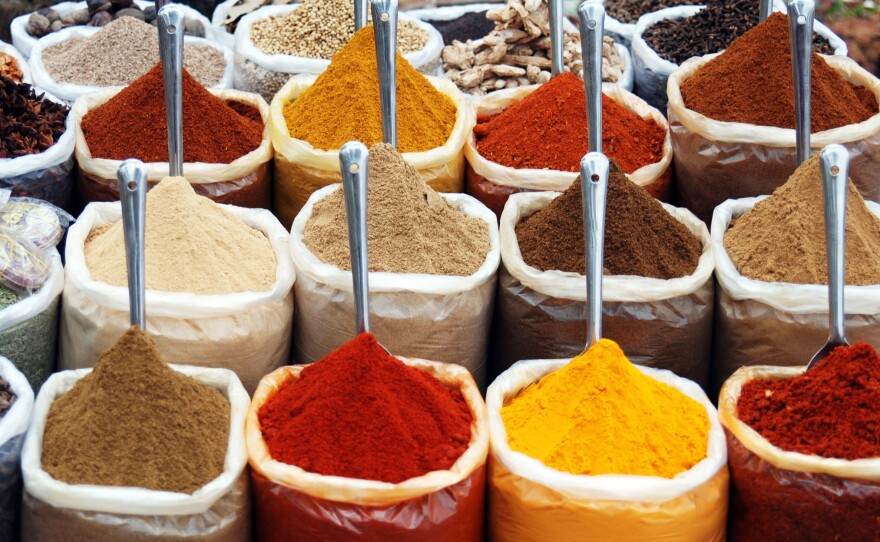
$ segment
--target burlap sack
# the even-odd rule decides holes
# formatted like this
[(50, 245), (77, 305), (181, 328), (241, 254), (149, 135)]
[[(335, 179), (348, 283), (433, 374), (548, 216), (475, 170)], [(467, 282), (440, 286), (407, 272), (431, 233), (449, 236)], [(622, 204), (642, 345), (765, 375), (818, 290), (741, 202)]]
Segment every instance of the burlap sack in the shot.
[(254, 483), (257, 538), (263, 542), (280, 542), (294, 539), (301, 542), (325, 542), (338, 540), (380, 542), (392, 540), (402, 542), (479, 542), (483, 540), (485, 481), (485, 466), (489, 442), (485, 404), (469, 372), (458, 366), (418, 359), (398, 358), (406, 364), (432, 374), (449, 387), (460, 389), (471, 410), (473, 416), (471, 441), (468, 448), (449, 470), (432, 472), (398, 484), (320, 475), (272, 459), (263, 437), (258, 415), (260, 409), (286, 382), (298, 378), (303, 366), (282, 367), (264, 378), (256, 392), (247, 415), (245, 434)]
[[(199, 195), (205, 196), (218, 203), (255, 208), (271, 208), (272, 196), (272, 177), (271, 160), (273, 153), (268, 124), (269, 106), (260, 96), (235, 90), (214, 89), (209, 91), (222, 100), (231, 100), (249, 105), (258, 110), (265, 125), (261, 144), (254, 150), (228, 164), (184, 163), (183, 173)], [(71, 112), (76, 124), (76, 157), (78, 164), (78, 186), (82, 203), (119, 200), (116, 172), (122, 161), (93, 158), (80, 124), (88, 112), (102, 105), (119, 92), (122, 88), (116, 87), (111, 89), (85, 95), (76, 101)], [(169, 174), (169, 163), (146, 163), (150, 188)], [(226, 134), (215, 134), (219, 145)]]
[[(476, 148), (476, 141), (471, 131), (465, 146), (465, 155), (468, 161), (466, 177), (466, 192), (475, 197), (500, 217), (508, 198), (512, 194), (527, 191), (565, 191), (580, 173), (541, 169), (518, 169), (497, 164), (481, 156)], [(652, 118), (666, 133), (663, 149), (663, 156), (659, 162), (642, 167), (626, 177), (662, 201), (666, 201), (671, 191), (672, 177), (672, 146), (665, 117), (661, 113), (633, 94), (617, 85), (603, 83), (603, 93), (643, 119)], [(539, 88), (539, 84), (491, 93), (475, 103), (476, 115), (498, 113), (509, 106), (520, 101)]]
[[(275, 190), (274, 212), (284, 226), (288, 228), (314, 191), (325, 186), (342, 182), (338, 154), (338, 150), (327, 151), (317, 150), (308, 142), (290, 137), (283, 111), (284, 106), (297, 98), (316, 81), (317, 75), (299, 75), (290, 79), (271, 102), (269, 125), (272, 142), (276, 152), (275, 161)], [(414, 167), (431, 187), (438, 192), (462, 192), (465, 160), (462, 149), (475, 124), (475, 117), (471, 106), (455, 85), (450, 80), (430, 77), (431, 85), (450, 98), (457, 108), (456, 120), (449, 138), (443, 146), (425, 152), (401, 154), (404, 160)]]
[[(715, 210), (711, 231), (718, 285), (716, 300), (713, 363), (712, 390), (717, 391), (728, 377), (742, 366), (772, 364), (776, 366), (799, 365), (810, 359), (826, 341), (828, 333), (828, 287), (824, 285), (806, 285), (786, 283), (771, 283), (746, 278), (739, 273), (724, 247), (723, 240), (731, 221), (750, 209), (763, 198), (745, 198), (724, 202)], [(860, 286), (848, 285), (844, 288), (847, 336), (851, 341), (862, 340), (875, 345), (880, 344), (880, 286)], [(870, 211), (880, 217), (880, 205), (868, 201)], [(821, 203), (817, 201), (816, 220), (822, 220)]]
[(618, 475), (587, 476), (569, 474), (546, 466), (538, 460), (510, 449), (500, 409), (522, 390), (542, 377), (566, 365), (570, 358), (554, 360), (532, 360), (519, 362), (499, 377), (489, 388), (487, 398), (491, 449), (489, 475), (489, 531), (492, 542), (575, 542), (588, 541), (619, 542), (724, 542), (727, 516), (728, 488), (727, 452), (723, 432), (714, 407), (699, 386), (667, 371), (643, 367), (637, 367), (644, 373), (679, 390), (704, 406), (710, 422), (709, 437), (706, 458), (690, 469), (671, 479), (650, 476)]
[[(702, 66), (718, 55), (714, 54), (688, 60), (669, 77), (667, 88), (669, 100), (668, 111), (676, 175), (676, 190), (679, 203), (708, 223), (716, 206), (728, 199), (766, 195), (785, 182), (797, 167), (795, 130), (713, 120), (685, 107), (679, 87)], [(866, 200), (880, 201), (880, 112), (860, 123), (812, 134), (811, 147), (817, 151), (832, 143), (843, 144), (851, 154), (850, 176)], [(824, 57), (828, 64), (847, 80), (868, 88), (880, 99), (880, 81), (848, 57)]]
[[(697, 268), (690, 276), (668, 280), (629, 276), (605, 276), (603, 280), (603, 324), (605, 336), (618, 342), (631, 361), (638, 364), (670, 370), (703, 386), (708, 387), (711, 352), (714, 284), (713, 275), (714, 263), (709, 233), (704, 224), (686, 210), (664, 204), (665, 208), (702, 240), (703, 250)], [(502, 266), (499, 275), (499, 284), (491, 346), (491, 375), (497, 375), (521, 359), (571, 358), (583, 352), (587, 331), (586, 278), (580, 274), (557, 271), (540, 271), (523, 262), (514, 227), (523, 219), (545, 207), (560, 194), (552, 192), (516, 193), (507, 201), (500, 225)]]
[(878, 541), (877, 515), (880, 508), (880, 458), (852, 460), (834, 459), (785, 451), (773, 445), (737, 417), (737, 405), (743, 385), (754, 379), (788, 379), (803, 373), (805, 367), (754, 366), (740, 368), (724, 385), (719, 400), (720, 419), (727, 433), (731, 486), (728, 539), (732, 542), (779, 542), (796, 540), (800, 542), (826, 542), (831, 540)]

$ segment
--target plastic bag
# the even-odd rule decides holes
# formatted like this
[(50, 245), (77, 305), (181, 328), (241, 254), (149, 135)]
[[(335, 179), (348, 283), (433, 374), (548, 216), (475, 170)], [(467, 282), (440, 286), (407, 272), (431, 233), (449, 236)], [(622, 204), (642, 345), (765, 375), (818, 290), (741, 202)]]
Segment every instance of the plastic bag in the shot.
[[(495, 278), (500, 258), (498, 233), (495, 216), (487, 209), (465, 194), (442, 194), (449, 203), (469, 216), (484, 220), (488, 226), (490, 249), (481, 267), (470, 276), (451, 276), (373, 272), (369, 273), (371, 329), (389, 350), (396, 354), (433, 359), (466, 367), (481, 387), (486, 385), (487, 354), (490, 327), (495, 294)], [(293, 224), (290, 241), (290, 254), (296, 268), (298, 279), (294, 289), (297, 307), (294, 329), (294, 360), (300, 363), (316, 362), (351, 339), (355, 313), (351, 271), (346, 271), (322, 262), (308, 249), (303, 240), (305, 228), (315, 204), (342, 185), (333, 185), (321, 189), (313, 194)]]
[[(769, 194), (787, 180), (797, 167), (795, 130), (713, 120), (685, 107), (679, 87), (702, 66), (717, 55), (708, 55), (687, 61), (669, 77), (668, 87), (669, 103), (669, 120), (674, 156), (678, 202), (708, 223), (716, 206), (725, 200)], [(850, 176), (865, 198), (876, 201), (880, 200), (880, 112), (860, 123), (811, 134), (811, 147), (816, 151), (834, 142), (844, 145), (850, 153)], [(824, 58), (828, 64), (847, 80), (870, 89), (880, 100), (880, 81), (849, 58), (834, 56)]]
[(21, 82), (28, 84), (33, 84), (33, 83), (27, 61), (21, 53), (13, 46), (4, 42), (0, 41), (0, 53), (4, 53), (12, 56), (16, 63), (17, 67), (22, 73), (22, 78)]
[[(254, 45), (250, 37), (250, 28), (252, 24), (272, 16), (286, 15), (296, 9), (299, 4), (265, 6), (241, 18), (235, 32), (235, 82), (236, 88), (261, 94), (267, 101), (272, 101), (273, 97), (285, 84), (292, 75), (301, 74), (320, 74), (328, 67), (331, 60), (278, 54), (270, 55), (263, 52)], [(408, 17), (402, 12), (399, 17), (399, 23), (408, 20), (427, 31), (429, 39), (423, 49), (402, 55), (412, 66), (422, 73), (434, 75), (440, 67), (440, 56), (443, 46), (442, 36), (435, 28), (428, 24)]]
[[(697, 268), (687, 277), (667, 280), (630, 276), (604, 276), (603, 315), (604, 335), (618, 342), (633, 363), (670, 370), (703, 386), (708, 387), (711, 354), (714, 286), (713, 273), (714, 268), (713, 249), (707, 227), (687, 210), (664, 204), (664, 208), (682, 223), (702, 241), (703, 249)], [(585, 277), (577, 273), (557, 271), (541, 271), (525, 264), (514, 229), (522, 219), (547, 206), (559, 192), (515, 193), (508, 201), (500, 223), (502, 267), (499, 276), (491, 356), (491, 375), (497, 375), (521, 359), (573, 358), (582, 352), (586, 341), (587, 321)]]
[[(14, 158), (0, 158), (0, 189), (10, 189), (13, 196), (30, 197), (43, 200), (66, 210), (71, 210), (73, 203), (74, 171), (75, 162), (73, 156), (78, 125), (73, 114), (69, 112), (65, 124), (65, 130), (53, 145), (41, 153), (26, 155)], [(39, 89), (36, 94), (56, 103), (64, 103)]]
[[(842, 460), (785, 451), (773, 445), (737, 417), (737, 404), (743, 384), (755, 379), (787, 379), (803, 373), (805, 367), (754, 366), (741, 368), (724, 384), (719, 401), (720, 418), (727, 432), (731, 478), (729, 537), (730, 542), (779, 542), (793, 540), (801, 542), (826, 542), (831, 540), (878, 541), (877, 517), (880, 513), (880, 459)], [(798, 362), (809, 360), (809, 355)]]
[(11, 361), (28, 379), (32, 387), (37, 390), (54, 370), (55, 366), (57, 348), (59, 303), (65, 280), (65, 273), (58, 251), (54, 248), (49, 251), (51, 255), (51, 267), (48, 279), (39, 290), (0, 311), (0, 353)]
[(493, 542), (560, 542), (594, 540), (606, 542), (665, 542), (671, 540), (682, 542), (724, 542), (728, 500), (727, 452), (723, 432), (714, 407), (699, 386), (668, 371), (636, 366), (644, 373), (679, 390), (705, 407), (710, 424), (706, 459), (671, 479), (650, 476), (620, 475), (586, 476), (561, 472), (510, 448), (500, 410), (506, 403), (527, 386), (569, 363), (570, 359), (520, 361), (496, 379), (487, 392), (491, 449), (489, 475), (489, 532)]
[(18, 540), (18, 518), (21, 489), (20, 456), (25, 433), (30, 423), (33, 412), (34, 394), (25, 376), (5, 357), (0, 357), (0, 375), (9, 385), (16, 398), (14, 403), (4, 416), (0, 417), (0, 542), (13, 542)]
[[(44, 65), (42, 56), (44, 50), (59, 43), (73, 39), (83, 39), (91, 36), (100, 31), (100, 27), (82, 26), (74, 26), (48, 35), (40, 40), (32, 49), (29, 64), (36, 86), (45, 89), (59, 98), (70, 104), (77, 100), (81, 96), (113, 87), (105, 87), (85, 85), (56, 81)], [(224, 74), (219, 82), (211, 87), (227, 89), (233, 88), (234, 83), (233, 74), (233, 52), (229, 49), (207, 39), (185, 36), (184, 40), (185, 46), (204, 46), (216, 48), (222, 52), (226, 62)]]
[[(264, 292), (247, 292), (219, 295), (201, 295), (177, 292), (146, 291), (147, 330), (166, 359), (193, 365), (219, 367), (234, 370), (249, 392), (255, 389), (261, 377), (288, 362), (293, 311), (293, 293), (294, 271), (288, 255), (288, 235), (269, 211), (225, 206), (226, 210), (267, 236), (273, 247), (277, 262), (274, 287)], [(124, 286), (113, 286), (93, 280), (85, 261), (84, 248), (87, 237), (96, 227), (122, 219), (119, 202), (90, 204), (69, 231), (66, 245), (67, 277), (62, 314), (59, 366), (64, 369), (91, 367), (97, 362), (101, 353), (113, 344), (130, 325), (128, 288)]]
[[(292, 77), (271, 102), (269, 125), (272, 142), (276, 152), (275, 163), (275, 177), (274, 212), (284, 226), (289, 228), (293, 221), (313, 192), (321, 187), (342, 182), (338, 154), (338, 150), (328, 151), (315, 149), (310, 143), (291, 137), (283, 113), (284, 106), (297, 98), (318, 78), (312, 74)], [(449, 137), (443, 146), (424, 152), (402, 154), (403, 159), (415, 168), (429, 185), (438, 192), (462, 192), (465, 161), (462, 149), (475, 124), (473, 109), (464, 96), (452, 82), (446, 79), (427, 77), (433, 86), (452, 100), (457, 109), (456, 120)]]
[(55, 374), (46, 383), (35, 402), (33, 423), (28, 431), (22, 452), (22, 469), (24, 481), (24, 495), (22, 511), (22, 540), (37, 542), (58, 540), (60, 535), (65, 541), (78, 542), (105, 540), (142, 540), (218, 542), (246, 542), (250, 540), (250, 510), (247, 480), (247, 451), (244, 439), (244, 423), (250, 399), (235, 374), (228, 370), (176, 365), (170, 365), (173, 369), (219, 390), (230, 402), (230, 431), (223, 473), (191, 494), (152, 490), (136, 487), (117, 487), (66, 483), (52, 478), (41, 466), (43, 438), (47, 415), (54, 401), (69, 391), (76, 382), (88, 374), (92, 369), (83, 369)]
[[(31, 13), (14, 18), (10, 25), (13, 45), (26, 57), (30, 57), (33, 49), (36, 45), (39, 38), (34, 38), (27, 33), (27, 24)], [(222, 42), (222, 37), (217, 36), (217, 29), (211, 25), (209, 19), (188, 5), (179, 4), (188, 20), (196, 19), (203, 23), (205, 30), (205, 39)], [(62, 16), (87, 7), (86, 1), (76, 2), (65, 1), (49, 6)], [(148, 6), (155, 5), (153, 0), (135, 0), (136, 4), (142, 9)], [(226, 47), (231, 47), (229, 43), (224, 43)]]
[(32, 243), (36, 248), (42, 250), (55, 247), (61, 240), (68, 225), (74, 221), (73, 217), (61, 209), (45, 201), (32, 198), (8, 198), (11, 192), (7, 190), (0, 190), (0, 227), (11, 231)]
[(283, 367), (262, 379), (248, 411), (245, 432), (254, 485), (254, 502), (258, 539), (262, 542), (280, 542), (294, 539), (300, 542), (383, 542), (391, 540), (402, 542), (481, 542), (483, 538), (485, 483), (485, 466), (489, 443), (485, 404), (470, 374), (461, 367), (436, 362), (398, 357), (404, 363), (429, 373), (450, 387), (460, 389), (473, 415), (471, 443), (449, 470), (432, 472), (399, 484), (320, 475), (272, 459), (262, 435), (258, 414), (261, 407), (289, 380), (297, 378), (303, 366)]
[[(745, 213), (763, 198), (744, 198), (723, 203), (715, 210), (711, 231), (718, 285), (714, 336), (715, 340), (713, 360), (713, 390), (718, 390), (724, 381), (740, 367), (754, 364), (784, 366), (800, 364), (809, 359), (826, 342), (828, 331), (828, 287), (824, 285), (809, 285), (752, 280), (741, 275), (727, 253), (723, 241), (731, 220)], [(871, 344), (880, 344), (880, 285), (872, 286), (846, 285), (844, 292), (847, 335), (850, 341), (864, 340)], [(880, 205), (872, 202), (866, 203), (873, 214), (880, 216)], [(816, 202), (816, 220), (822, 220), (822, 203)]]
[[(251, 106), (259, 111), (265, 125), (261, 143), (257, 148), (228, 164), (184, 163), (183, 172), (197, 193), (214, 201), (243, 207), (270, 208), (272, 199), (272, 181), (271, 160), (273, 153), (268, 124), (269, 106), (260, 96), (235, 90), (213, 89), (211, 93), (225, 101), (234, 101)], [(102, 105), (119, 92), (122, 88), (116, 87), (82, 96), (74, 105), (70, 114), (76, 120), (76, 157), (78, 164), (78, 184), (80, 196), (84, 203), (99, 201), (115, 201), (119, 199), (116, 172), (122, 161), (93, 157), (79, 122), (90, 111)], [(150, 188), (169, 175), (169, 163), (145, 163)], [(216, 134), (218, 145), (227, 134)]]
[(39, 289), (49, 277), (51, 269), (51, 255), (38, 248), (32, 243), (9, 229), (0, 227), (0, 284), (16, 291), (30, 292)]
[[(509, 195), (525, 191), (565, 191), (580, 173), (543, 169), (520, 169), (499, 165), (481, 156), (476, 147), (476, 141), (471, 130), (465, 149), (468, 165), (466, 176), (466, 192), (482, 202), (500, 217)], [(666, 120), (663, 114), (620, 86), (603, 83), (603, 93), (616, 102), (643, 119), (652, 118), (666, 133), (663, 149), (663, 156), (659, 162), (642, 167), (627, 176), (631, 181), (644, 188), (655, 197), (663, 201), (668, 200), (672, 181), (672, 146)], [(540, 84), (493, 92), (475, 104), (477, 115), (499, 113), (509, 106), (522, 100), (540, 87)]]

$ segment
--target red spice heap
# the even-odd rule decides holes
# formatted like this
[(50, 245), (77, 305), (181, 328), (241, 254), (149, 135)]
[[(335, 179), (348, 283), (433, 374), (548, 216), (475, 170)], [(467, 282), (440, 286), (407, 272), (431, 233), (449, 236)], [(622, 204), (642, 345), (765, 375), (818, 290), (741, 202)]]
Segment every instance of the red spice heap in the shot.
[[(166, 110), (162, 67), (160, 63), (104, 104), (88, 113), (82, 121), (82, 128), (93, 157), (117, 160), (137, 158), (145, 162), (168, 162)], [(235, 111), (200, 85), (187, 71), (183, 69), (183, 134), (184, 162), (202, 162), (220, 164), (229, 163), (257, 148), (262, 141), (263, 123), (255, 121)]]
[[(552, 79), (521, 101), (494, 115), (481, 115), (474, 130), (477, 140), (477, 149), (482, 156), (498, 164), (521, 169), (549, 169), (574, 172), (579, 170), (581, 158), (588, 152), (588, 135), (585, 94), (582, 80), (569, 72)], [(603, 94), (602, 103), (603, 151), (628, 174), (640, 168), (661, 160), (666, 132), (652, 120), (644, 120)]]
[[(784, 14), (774, 13), (763, 23), (750, 30), (731, 44), (725, 52), (703, 66), (681, 86), (682, 97), (687, 108), (719, 121), (734, 122), (791, 129), (795, 128), (795, 116), (788, 18)], [(861, 122), (879, 112), (876, 98), (864, 89), (858, 90), (841, 76), (819, 55), (812, 53), (811, 130), (817, 132)]]
[(371, 334), (364, 333), (302, 371), (299, 379), (285, 384), (278, 393), (263, 405), (259, 414), (263, 435), (273, 459), (296, 466), (313, 473), (396, 483), (434, 471), (449, 469), (466, 449), (470, 441), (472, 415), (460, 391), (447, 388), (434, 376), (406, 365), (386, 352)]
[(851, 346), (835, 348), (830, 355), (804, 374), (787, 380), (755, 380), (744, 385), (738, 404), (738, 417), (758, 432), (774, 445), (788, 451), (849, 460), (880, 457), (880, 373), (880, 356), (874, 348), (862, 341)]

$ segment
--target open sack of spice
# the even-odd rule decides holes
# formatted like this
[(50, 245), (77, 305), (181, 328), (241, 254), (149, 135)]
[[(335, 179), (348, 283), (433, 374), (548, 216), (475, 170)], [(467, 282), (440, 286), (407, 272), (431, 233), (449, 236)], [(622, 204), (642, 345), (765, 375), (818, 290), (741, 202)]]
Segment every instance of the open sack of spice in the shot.
[[(477, 124), (465, 147), (467, 162), (466, 191), (500, 216), (509, 195), (523, 191), (565, 191), (577, 177), (579, 164), (588, 147), (588, 130), (585, 112), (586, 104), (583, 81), (571, 73), (565, 73), (542, 85), (499, 91), (483, 98), (476, 103)], [(617, 161), (631, 180), (661, 200), (668, 200), (672, 179), (672, 148), (666, 121), (662, 114), (631, 93), (616, 85), (603, 84), (602, 110), (603, 144), (609, 157)]]
[[(367, 26), (359, 31), (334, 57), (328, 69), (320, 75), (300, 75), (292, 77), (272, 101), (269, 124), (275, 153), (275, 214), (287, 228), (316, 189), (342, 181), (337, 151), (348, 141), (360, 141), (369, 147), (383, 140), (378, 71), (373, 26)], [(406, 162), (413, 166), (432, 188), (441, 192), (462, 192), (465, 162), (462, 150), (474, 124), (473, 110), (461, 92), (449, 80), (423, 76), (399, 53), (396, 62), (398, 115), (397, 120), (398, 148)]]
[[(716, 206), (728, 199), (766, 195), (783, 183), (797, 168), (794, 101), (788, 19), (786, 15), (774, 13), (763, 23), (745, 33), (724, 52), (688, 60), (669, 77), (667, 89), (669, 100), (668, 110), (676, 174), (677, 201), (708, 223)], [(811, 147), (817, 150), (835, 142), (844, 145), (851, 154), (850, 176), (866, 199), (880, 201), (880, 111), (878, 107), (880, 81), (848, 58), (812, 54)]]
[(28, 432), (22, 453), (24, 489), (21, 538), (37, 542), (57, 540), (61, 532), (66, 540), (198, 540), (208, 542), (245, 542), (250, 540), (250, 507), (244, 425), (249, 398), (236, 375), (230, 370), (167, 364), (148, 334), (135, 326), (118, 335), (111, 347), (104, 351), (94, 369), (67, 370), (53, 375), (41, 389), (34, 408), (34, 420)]
[[(183, 69), (183, 173), (198, 193), (220, 203), (256, 208), (270, 208), (272, 199), (272, 148), (267, 125), (268, 105), (260, 96), (234, 90), (206, 89)], [(150, 71), (127, 87), (108, 89), (82, 96), (73, 106), (72, 115), (76, 121), (76, 155), (78, 166), (78, 186), (83, 202), (119, 200), (116, 172), (123, 160), (134, 157), (144, 161), (151, 187), (168, 175), (168, 139), (162, 64), (156, 64)]]
[[(219, 205), (195, 192), (185, 178), (167, 178), (147, 194), (145, 246), (147, 327), (164, 357), (175, 362), (234, 370), (249, 391), (253, 391), (262, 376), (288, 362), (293, 311), (294, 270), (288, 255), (288, 234), (268, 210)], [(67, 236), (67, 284), (64, 295), (59, 364), (62, 369), (75, 369), (94, 366), (102, 352), (129, 326), (129, 302), (120, 202), (89, 204)]]
[[(880, 442), (877, 435), (880, 418), (875, 407), (880, 399), (880, 356), (872, 346), (863, 341), (839, 348), (805, 372), (803, 367), (754, 366), (741, 368), (724, 384), (719, 400), (720, 417), (727, 434), (731, 484), (729, 538), (731, 542), (800, 540), (806, 542), (819, 542), (837, 538), (849, 540), (873, 540), (877, 538), (876, 518), (880, 510)], [(793, 363), (802, 363), (810, 359), (793, 352), (788, 360)]]
[[(781, 366), (803, 363), (822, 345), (827, 333), (828, 314), (825, 233), (822, 212), (822, 180), (819, 158), (813, 157), (798, 168), (789, 180), (769, 197), (737, 199), (725, 202), (716, 209), (712, 222), (712, 232), (718, 285), (716, 306), (713, 389), (717, 391), (726, 378), (743, 365), (771, 364)], [(864, 201), (851, 180), (848, 188), (845, 304), (847, 332), (851, 338), (880, 345), (880, 205)]]
[[(299, 4), (265, 6), (243, 17), (237, 25), (235, 33), (235, 72), (236, 88), (261, 94), (268, 102), (280, 90), (291, 76), (297, 74), (320, 74), (329, 66), (331, 58), (350, 42), (355, 34), (354, 3), (349, 0), (304, 0)], [(443, 41), (439, 32), (428, 24), (401, 14), (397, 26), (398, 50), (417, 71), (434, 75), (438, 70)]]
[[(471, 197), (461, 194), (438, 194), (423, 181), (414, 167), (389, 145), (377, 144), (370, 149), (367, 217), (369, 238), (370, 312), (373, 330), (395, 354), (459, 364), (470, 370), (479, 385), (485, 385), (489, 334), (495, 294), (495, 277), (500, 258), (497, 224), (493, 213)], [(316, 362), (348, 340), (355, 311), (345, 209), (341, 185), (332, 185), (314, 192), (292, 225), (289, 252), (297, 271), (293, 358), (302, 363)]]
[(463, 367), (418, 359), (391, 356), (370, 333), (362, 333), (313, 365), (282, 367), (262, 380), (249, 409), (245, 430), (253, 482), (257, 537), (264, 542), (295, 540), (314, 542), (394, 540), (404, 542), (482, 542), (485, 505), (485, 465), (489, 445), (485, 404), (471, 375)]
[(728, 494), (727, 452), (718, 414), (699, 386), (670, 372), (632, 364), (614, 341), (602, 339), (574, 359), (520, 361), (496, 379), (487, 392), (490, 437), (489, 530), (491, 539), (498, 542), (580, 541), (585, 540), (640, 542), (648, 541), (721, 542), (725, 540)]
[(34, 394), (26, 377), (6, 358), (0, 356), (0, 540), (10, 542), (18, 539), (18, 526), (19, 506), (21, 498), (21, 484), (20, 461), (22, 445), (33, 414)]
[(4, 42), (0, 41), (0, 77), (11, 78), (14, 82), (32, 84), (33, 82), (31, 78), (27, 62), (18, 50), (13, 46)]

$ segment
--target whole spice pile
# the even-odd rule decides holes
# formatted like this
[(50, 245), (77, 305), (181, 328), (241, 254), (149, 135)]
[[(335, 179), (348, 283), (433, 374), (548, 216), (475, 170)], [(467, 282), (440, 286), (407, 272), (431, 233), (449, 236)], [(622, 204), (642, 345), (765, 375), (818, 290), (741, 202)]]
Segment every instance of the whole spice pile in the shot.
[[(546, 169), (577, 172), (580, 161), (588, 150), (588, 131), (586, 117), (586, 103), (583, 82), (572, 73), (565, 73), (553, 79), (499, 114), (479, 116), (474, 131), (477, 149), (482, 156), (496, 163), (513, 168)], [(603, 144), (604, 152), (618, 163), (627, 174), (640, 168), (661, 161), (666, 133), (653, 119), (642, 119), (603, 94), (602, 102)]]
[(495, 23), (487, 17), (487, 11), (480, 11), (478, 12), (468, 12), (458, 17), (447, 20), (429, 20), (427, 21), (441, 33), (445, 45), (451, 45), (455, 41), (467, 42), (469, 40), (475, 40), (483, 38), (491, 32), (495, 27)]
[(191, 494), (223, 473), (230, 426), (230, 403), (218, 390), (173, 370), (167, 365), (152, 341), (140, 328), (132, 327), (111, 347), (102, 354), (93, 371), (77, 382), (70, 391), (55, 400), (48, 412), (43, 440), (41, 464), (44, 470), (55, 479), (71, 484), (90, 484), (104, 486), (127, 486)]
[[(283, 113), (291, 136), (306, 141), (318, 150), (336, 150), (348, 141), (357, 140), (369, 146), (383, 141), (378, 76), (373, 27), (367, 26), (356, 33), (349, 43), (334, 56), (329, 66), (306, 91), (295, 100), (285, 105)], [(456, 120), (457, 110), (451, 99), (434, 88), (432, 84), (399, 54), (397, 64), (398, 149), (402, 152), (424, 152), (444, 145), (449, 138)]]
[(6, 413), (10, 410), (15, 401), (16, 397), (7, 381), (0, 376), (0, 418), (4, 417)]
[(526, 454), (557, 470), (579, 475), (613, 474), (655, 476), (670, 478), (690, 469), (707, 456), (709, 421), (705, 408), (682, 392), (639, 371), (627, 358), (615, 342), (603, 339), (562, 368), (545, 376), (521, 392), (500, 410), (511, 449)]
[[(784, 14), (774, 13), (763, 23), (751, 29), (727, 48), (722, 54), (705, 64), (681, 86), (682, 97), (687, 108), (719, 121), (734, 122), (791, 129), (795, 128), (795, 118), (788, 19)], [(812, 60), (811, 127), (813, 133), (861, 122), (878, 113), (877, 98), (863, 90), (858, 92), (855, 87), (835, 71), (822, 57), (813, 52)]]
[[(725, 49), (748, 30), (759, 24), (759, 0), (726, 0), (722, 2), (713, 2), (694, 15), (679, 19), (664, 19), (646, 29), (643, 36), (648, 45), (663, 58), (677, 64), (681, 64), (690, 58), (718, 52)], [(831, 55), (835, 52), (826, 38), (813, 33), (814, 52)]]
[[(441, 196), (428, 186), (413, 167), (406, 163), (389, 144), (377, 144), (370, 149), (367, 217), (369, 254), (369, 270), (396, 273), (417, 273), (467, 276), (477, 271), (485, 260), (490, 247), (487, 226), (483, 220), (470, 217), (453, 207)], [(351, 269), (343, 191), (339, 189), (317, 203), (305, 227), (304, 240), (307, 247), (322, 261), (345, 270)]]
[(264, 438), (273, 459), (319, 474), (397, 483), (435, 471), (448, 470), (468, 447), (471, 437), (472, 414), (460, 390), (448, 388), (434, 376), (406, 365), (385, 351), (371, 334), (364, 333), (302, 370), (298, 379), (288, 381), (259, 409), (259, 420)]
[[(190, 184), (183, 177), (168, 177), (147, 194), (145, 243), (146, 289), (168, 292), (192, 292), (198, 294), (224, 294), (250, 291), (257, 292), (269, 290), (275, 282), (276, 259), (271, 243), (263, 234), (209, 199), (195, 194)], [(122, 221), (93, 230), (85, 242), (85, 260), (93, 279), (117, 286), (127, 285)]]
[[(42, 50), (42, 60), (48, 74), (57, 82), (104, 87), (127, 85), (150, 70), (160, 59), (156, 28), (132, 17), (122, 17), (112, 22), (93, 35), (85, 38), (68, 39)], [(213, 86), (220, 82), (226, 69), (226, 59), (219, 49), (205, 45), (191, 45), (184, 48), (184, 67), (205, 86)]]
[[(604, 272), (609, 275), (629, 275), (662, 279), (671, 279), (690, 275), (696, 270), (702, 251), (701, 241), (642, 188), (631, 182), (613, 161), (608, 181), (605, 239)], [(524, 219), (515, 228), (520, 250), (525, 263), (542, 271), (555, 270), (585, 274), (585, 250), (581, 180), (577, 179), (571, 187), (551, 202), (548, 206)]]
[[(607, 0), (604, 5), (607, 15), (624, 23), (635, 24), (642, 15), (670, 7), (682, 5), (694, 5), (694, 0)], [(704, 4), (708, 2), (700, 2)]]
[(880, 412), (875, 408), (880, 402), (880, 356), (874, 348), (863, 341), (853, 345), (835, 348), (829, 356), (801, 375), (786, 380), (752, 380), (744, 385), (737, 406), (737, 414), (740, 419), (758, 432), (772, 444), (787, 451), (810, 455), (851, 460), (880, 457)]
[[(814, 156), (798, 168), (787, 182), (766, 199), (735, 220), (724, 237), (724, 246), (737, 269), (743, 276), (760, 281), (806, 284), (827, 284), (827, 267), (824, 217), (822, 208), (823, 188), (819, 158)], [(880, 285), (880, 218), (870, 212), (856, 187), (849, 181), (847, 197), (845, 269), (847, 285)]]
[(0, 158), (14, 158), (25, 155), (41, 153), (55, 144), (64, 132), (69, 108), (44, 98), (44, 94), (37, 94), (31, 85), (16, 82), (6, 77), (0, 77)]
[[(350, 41), (355, 33), (354, 16), (354, 4), (349, 0), (304, 0), (299, 6), (288, 14), (268, 17), (252, 24), (250, 30), (250, 37), (256, 47), (264, 53), (290, 55), (310, 58), (329, 59)], [(398, 24), (397, 32), (398, 42), (397, 48), (400, 53), (405, 54), (423, 49), (428, 41), (427, 31), (408, 20), (401, 19)]]
[[(87, 7), (71, 11), (63, 16), (54, 8), (43, 8), (31, 14), (28, 20), (26, 30), (31, 37), (39, 38), (62, 29), (77, 26), (84, 26), (103, 27), (122, 17), (128, 16), (157, 26), (157, 11), (153, 4), (141, 9), (133, 0), (87, 0)], [(205, 37), (205, 29), (202, 21), (188, 16), (185, 26), (185, 34), (200, 37)]]
[(24, 76), (22, 71), (16, 58), (10, 54), (6, 53), (0, 52), (0, 78), (6, 78), (18, 83), (22, 82)]
[[(135, 157), (145, 162), (168, 162), (166, 111), (162, 65), (157, 64), (147, 73), (103, 104), (87, 113), (82, 120), (82, 129), (92, 157), (119, 160)], [(239, 113), (204, 88), (184, 68), (183, 73), (183, 139), (184, 161), (188, 163), (199, 162), (218, 164), (229, 163), (255, 150), (262, 143), (263, 124)]]
[[(497, 90), (547, 82), (551, 77), (549, 8), (546, 0), (509, 0), (506, 6), (487, 11), (487, 18), (495, 22), (495, 27), (480, 43), (459, 41), (445, 47), (442, 54), (447, 76), (466, 92), (478, 95)], [(610, 38), (606, 38), (603, 47), (603, 81), (618, 82), (625, 67)], [(580, 39), (578, 34), (565, 32), (564, 37), (564, 65), (567, 70), (579, 75), (583, 72), (580, 55)]]

